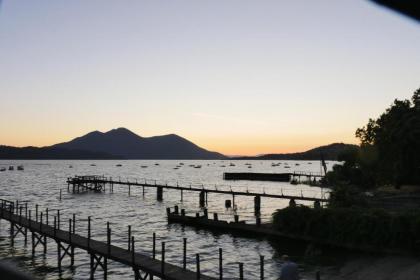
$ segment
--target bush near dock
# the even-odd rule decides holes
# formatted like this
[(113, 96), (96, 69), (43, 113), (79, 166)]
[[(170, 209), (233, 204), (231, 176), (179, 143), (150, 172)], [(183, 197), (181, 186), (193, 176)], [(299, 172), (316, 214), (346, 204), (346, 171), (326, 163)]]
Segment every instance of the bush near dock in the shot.
[(355, 249), (365, 249), (383, 251), (399, 251), (418, 253), (420, 242), (420, 212), (398, 213), (391, 213), (381, 209), (359, 208), (323, 208), (315, 209), (304, 206), (297, 206), (277, 210), (273, 215), (273, 227), (280, 231), (303, 237), (310, 237), (311, 239), (324, 241), (328, 243)]

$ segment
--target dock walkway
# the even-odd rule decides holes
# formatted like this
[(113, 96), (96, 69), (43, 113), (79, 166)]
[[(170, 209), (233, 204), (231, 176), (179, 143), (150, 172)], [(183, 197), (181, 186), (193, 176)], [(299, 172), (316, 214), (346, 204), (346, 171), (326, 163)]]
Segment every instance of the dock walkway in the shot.
[[(207, 280), (215, 279), (202, 274), (198, 271), (194, 272), (168, 263), (164, 261), (164, 255), (162, 261), (134, 251), (134, 237), (131, 238), (131, 250), (124, 249), (116, 246), (111, 245), (111, 233), (109, 227), (107, 242), (96, 241), (90, 238), (90, 229), (87, 237), (76, 234), (72, 228), (73, 221), (69, 220), (69, 231), (60, 229), (54, 216), (54, 226), (42, 222), (42, 213), (40, 221), (30, 219), (27, 215), (27, 210), (23, 216), (21, 207), (19, 212), (14, 206), (14, 203), (6, 200), (1, 200), (0, 214), (0, 218), (11, 223), (10, 233), (13, 240), (19, 232), (25, 236), (26, 243), (28, 229), (32, 234), (32, 252), (34, 252), (36, 246), (40, 244), (44, 246), (44, 253), (46, 252), (47, 244), (46, 239), (49, 238), (57, 242), (58, 254), (58, 265), (61, 271), (61, 260), (67, 255), (71, 257), (72, 265), (74, 261), (74, 248), (78, 248), (87, 251), (91, 256), (91, 279), (93, 279), (95, 270), (99, 265), (104, 271), (105, 280), (107, 276), (107, 260), (112, 260), (129, 266), (133, 268), (136, 279), (153, 279), (153, 275), (161, 279), (174, 280), (202, 279)], [(66, 243), (68, 247), (62, 245), (61, 243)], [(63, 249), (63, 254), (60, 253)]]

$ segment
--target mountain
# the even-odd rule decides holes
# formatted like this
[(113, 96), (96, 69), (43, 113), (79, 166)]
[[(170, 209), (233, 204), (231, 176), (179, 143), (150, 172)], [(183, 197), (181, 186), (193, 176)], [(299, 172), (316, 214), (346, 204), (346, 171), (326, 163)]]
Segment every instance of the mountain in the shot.
[(274, 154), (267, 154), (259, 156), (251, 157), (236, 157), (232, 159), (246, 159), (251, 160), (249, 159), (264, 160), (320, 160), (322, 155), (325, 160), (337, 160), (339, 155), (343, 152), (349, 149), (356, 149), (359, 147), (356, 145), (340, 143), (333, 143), (333, 144), (322, 146), (303, 152), (296, 153)]
[(226, 157), (219, 153), (208, 151), (177, 135), (173, 134), (150, 137), (142, 137), (125, 128), (117, 128), (104, 133), (103, 132), (95, 131), (67, 142), (54, 145), (48, 148), (57, 148), (71, 150), (83, 150), (91, 152), (112, 154), (111, 155), (127, 159), (222, 159)]
[(41, 148), (37, 147), (23, 147), (21, 148), (8, 146), (4, 146), (0, 145), (0, 159), (115, 159), (120, 158), (106, 153), (77, 150), (70, 150), (61, 148), (49, 147), (45, 147)]

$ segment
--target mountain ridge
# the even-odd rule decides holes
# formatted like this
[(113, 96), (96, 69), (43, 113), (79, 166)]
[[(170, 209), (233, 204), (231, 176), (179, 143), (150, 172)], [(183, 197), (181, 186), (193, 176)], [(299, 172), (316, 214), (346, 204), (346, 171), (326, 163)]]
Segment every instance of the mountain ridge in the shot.
[(202, 148), (190, 141), (176, 134), (170, 134), (147, 137), (140, 136), (125, 128), (121, 127), (104, 132), (95, 130), (66, 142), (59, 143), (54, 145), (41, 147), (16, 147), (0, 145), (0, 159), (182, 159), (186, 160), (191, 159), (222, 159), (245, 160), (319, 160), (322, 156), (327, 160), (337, 160), (339, 154), (346, 149), (359, 147), (355, 145), (340, 143), (335, 143), (314, 148), (303, 152), (279, 154), (268, 154), (253, 156), (237, 156), (229, 157), (219, 153), (206, 150)]
[(148, 137), (142, 137), (125, 128), (118, 128), (105, 132), (91, 132), (67, 142), (56, 144), (50, 147), (69, 149), (71, 150), (75, 149), (91, 151), (111, 154), (120, 157), (127, 159), (222, 159), (227, 157), (219, 153), (210, 151), (200, 147), (188, 140), (175, 134), (171, 134)]

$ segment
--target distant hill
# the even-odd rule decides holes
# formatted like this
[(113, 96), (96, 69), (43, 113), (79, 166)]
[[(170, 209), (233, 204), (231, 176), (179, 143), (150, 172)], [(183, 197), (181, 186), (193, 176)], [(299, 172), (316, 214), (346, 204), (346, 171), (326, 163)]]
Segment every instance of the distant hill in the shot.
[(41, 148), (37, 147), (22, 147), (22, 148), (7, 146), (0, 146), (0, 159), (113, 159), (122, 158), (105, 153), (87, 151), (77, 150), (70, 150), (61, 148), (49, 147), (45, 147)]
[(321, 153), (325, 160), (337, 160), (339, 154), (348, 149), (358, 148), (358, 146), (356, 145), (340, 143), (333, 143), (333, 144), (322, 146), (303, 152), (296, 153), (274, 154), (268, 154), (259, 156), (251, 157), (235, 157), (232, 159), (243, 159), (272, 160), (321, 160)]
[(208, 151), (177, 135), (173, 134), (150, 137), (142, 137), (125, 128), (117, 128), (104, 133), (103, 132), (95, 131), (74, 139), (68, 142), (57, 144), (49, 148), (58, 148), (70, 150), (82, 150), (91, 152), (112, 154), (111, 155), (127, 159), (222, 159), (226, 157), (219, 153)]
[[(219, 153), (208, 151), (177, 135), (173, 134), (150, 137), (142, 137), (125, 128), (119, 128), (104, 132), (94, 131), (70, 141), (45, 147), (25, 147), (21, 148), (8, 146), (0, 146), (0, 159), (204, 159), (226, 159), (227, 157)], [(269, 154), (252, 157), (230, 157), (230, 159), (290, 160), (319, 160), (321, 152), (326, 160), (336, 160), (339, 154), (346, 149), (358, 147), (356, 145), (352, 145), (340, 143), (335, 143), (326, 146), (322, 146), (305, 152), (284, 154)]]

